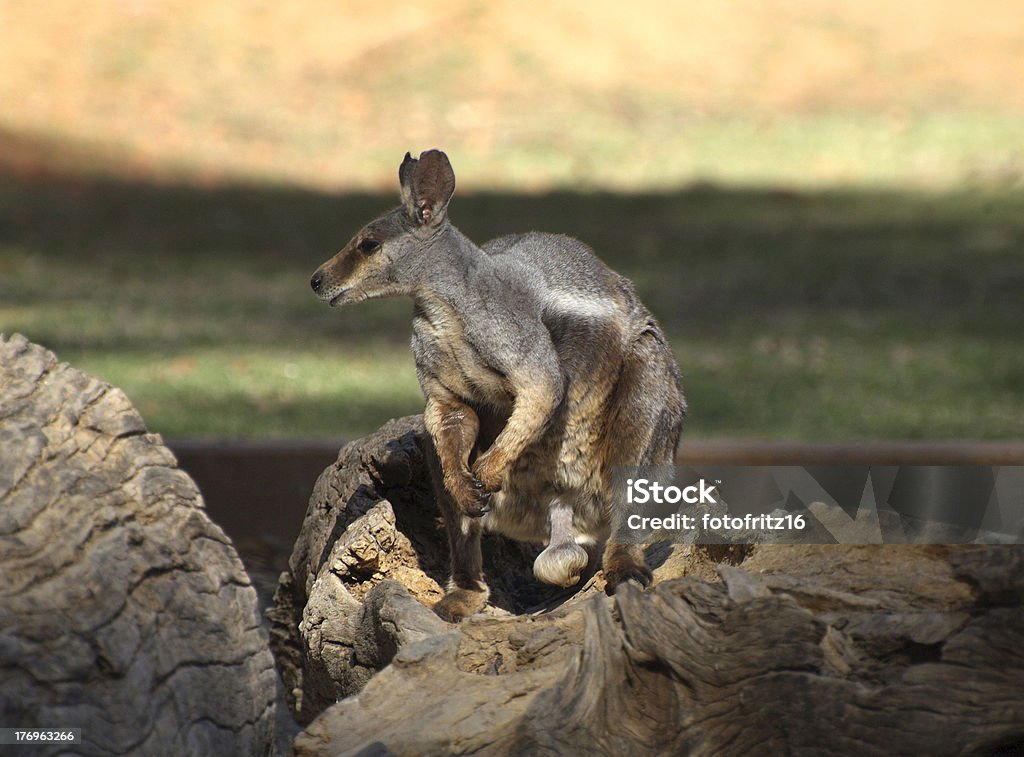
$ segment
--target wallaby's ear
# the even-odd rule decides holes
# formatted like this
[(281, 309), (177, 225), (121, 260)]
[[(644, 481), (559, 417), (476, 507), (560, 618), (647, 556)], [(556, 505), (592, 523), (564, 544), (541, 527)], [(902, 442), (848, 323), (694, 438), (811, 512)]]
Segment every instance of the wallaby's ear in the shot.
[(408, 152), (399, 169), (402, 201), (411, 220), (426, 226), (435, 226), (444, 219), (447, 206), (454, 192), (455, 186), (455, 175), (446, 154), (438, 150), (430, 150), (422, 153), (418, 159), (413, 159)]
[(399, 169), (399, 175), (402, 203), (411, 214), (410, 209), (414, 207), (413, 190), (413, 178), (418, 161), (407, 151)]

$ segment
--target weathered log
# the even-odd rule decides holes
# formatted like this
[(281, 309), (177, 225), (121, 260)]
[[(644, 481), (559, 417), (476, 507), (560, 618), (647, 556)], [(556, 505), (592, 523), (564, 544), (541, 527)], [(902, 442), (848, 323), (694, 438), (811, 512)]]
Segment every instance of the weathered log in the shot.
[(58, 361), (53, 354), (17, 335), (0, 339), (0, 725), (10, 728), (81, 728), (82, 744), (11, 748), (21, 753), (142, 754), (267, 754), (274, 751), (276, 675), (253, 588), (229, 539), (205, 514), (199, 491), (120, 391)]
[[(294, 742), (294, 753), (498, 754), (543, 753), (655, 754), (1008, 754), (1024, 747), (1024, 547), (830, 546), (689, 547), (662, 545), (649, 549), (657, 584), (647, 592), (625, 585), (612, 599), (603, 595), (599, 574), (572, 596), (543, 595), (529, 571), (531, 551), (499, 541), (484, 545), (492, 554), (487, 570), (499, 607), (454, 626), (440, 622), (425, 605), (440, 596), (445, 551), (427, 481), (419, 421), (405, 418), (346, 448), (319, 479), (290, 568), (278, 590), (274, 646), (291, 685), (299, 717), (310, 725)], [(545, 599), (548, 612), (525, 612)]]
[[(391, 421), (375, 434), (342, 448), (337, 461), (326, 469), (315, 484), (307, 514), (269, 616), (272, 622), (271, 642), (289, 694), (289, 702), (299, 723), (308, 722), (334, 701), (359, 691), (371, 676), (388, 664), (400, 644), (442, 631), (446, 625), (425, 607), (441, 598), (448, 571), (447, 544), (425, 463), (421, 417), (412, 416)], [(491, 536), (485, 541), (485, 564), (492, 589), (491, 614), (517, 612), (550, 598), (556, 592), (537, 584), (532, 575), (533, 548)], [(387, 601), (367, 601), (372, 589), (390, 578), (405, 587), (407, 602), (392, 594)], [(385, 616), (395, 602), (406, 608), (400, 622), (389, 622)]]

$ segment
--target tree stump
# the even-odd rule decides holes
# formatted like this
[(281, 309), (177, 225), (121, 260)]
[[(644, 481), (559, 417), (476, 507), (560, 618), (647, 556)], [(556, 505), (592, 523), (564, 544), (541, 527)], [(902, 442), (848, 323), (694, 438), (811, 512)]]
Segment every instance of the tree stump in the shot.
[(274, 751), (276, 676), (254, 590), (228, 537), (206, 516), (198, 490), (157, 435), (148, 434), (143, 421), (122, 392), (59, 362), (53, 354), (17, 335), (0, 339), (0, 725), (13, 728), (81, 728), (82, 744), (11, 748), (23, 753), (142, 754), (267, 754)]
[[(307, 514), (290, 560), (290, 570), (283, 575), (269, 616), (272, 622), (271, 641), (297, 722), (306, 723), (339, 698), (358, 692), (373, 675), (388, 664), (400, 645), (443, 631), (447, 626), (426, 607), (441, 598), (448, 571), (447, 541), (431, 487), (424, 454), (422, 417), (410, 416), (389, 422), (379, 432), (342, 448), (337, 461), (322, 473), (315, 485)], [(538, 585), (531, 572), (536, 549), (493, 536), (485, 538), (485, 562), (492, 591), (491, 614), (510, 614), (542, 601), (555, 593), (548, 587)]]
[(437, 754), (597, 753), (602, 754), (1009, 754), (1024, 747), (1024, 550), (1018, 546), (654, 546), (648, 549), (657, 584), (646, 592), (628, 584), (606, 598), (599, 574), (573, 594), (539, 586), (530, 571), (533, 550), (492, 537), (484, 546), (495, 607), (458, 625), (445, 624), (428, 609), (446, 579), (447, 553), (424, 462), (420, 419), (405, 417), (342, 449), (337, 460), (318, 480), (289, 568), (277, 591), (272, 641), (299, 720), (308, 726), (293, 744), (294, 753)]

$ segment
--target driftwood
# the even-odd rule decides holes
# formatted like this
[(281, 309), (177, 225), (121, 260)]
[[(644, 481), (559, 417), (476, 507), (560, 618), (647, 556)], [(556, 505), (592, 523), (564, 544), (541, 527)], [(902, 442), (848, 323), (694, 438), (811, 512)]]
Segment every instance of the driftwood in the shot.
[(198, 490), (157, 436), (148, 434), (141, 418), (121, 392), (57, 361), (54, 355), (18, 336), (0, 339), (0, 727), (81, 728), (82, 744), (6, 748), (22, 753), (143, 754), (266, 754), (274, 752), (276, 676), (252, 586), (230, 541), (206, 516)]
[(425, 606), (439, 597), (446, 574), (446, 551), (423, 464), (422, 426), (415, 417), (393, 421), (373, 436), (346, 446), (316, 484), (303, 529), (277, 595), (272, 640), (298, 719), (308, 727), (293, 743), (294, 754), (598, 753), (603, 754), (1013, 754), (1024, 745), (1024, 547), (805, 546), (707, 547), (661, 545), (648, 550), (657, 584), (646, 592), (627, 584), (612, 599), (603, 595), (600, 573), (572, 596), (539, 587), (529, 571), (533, 551), (494, 538), (484, 545), (495, 607), (456, 626), (442, 622)]

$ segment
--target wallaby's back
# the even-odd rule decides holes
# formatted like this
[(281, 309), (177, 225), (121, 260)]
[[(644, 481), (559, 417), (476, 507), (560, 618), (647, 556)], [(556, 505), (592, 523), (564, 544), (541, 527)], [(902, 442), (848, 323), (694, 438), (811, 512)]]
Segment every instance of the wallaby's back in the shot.
[[(535, 232), (504, 236), (487, 242), (482, 248), (495, 261), (497, 268), (517, 277), (537, 296), (530, 300), (540, 306), (539, 315), (551, 335), (563, 365), (570, 373), (575, 364), (611, 357), (608, 352), (622, 350), (616, 357), (621, 360), (631, 343), (646, 333), (667, 348), (667, 343), (659, 325), (637, 296), (631, 282), (605, 265), (585, 243), (566, 235)], [(674, 360), (666, 362), (667, 373), (663, 376), (672, 381), (681, 393), (681, 378)], [(532, 303), (524, 302), (519, 304), (528, 309)], [(524, 311), (524, 318), (533, 315)]]
[(618, 304), (637, 303), (636, 297), (629, 281), (606, 266), (586, 244), (566, 235), (537, 232), (529, 232), (500, 237), (484, 244), (482, 249), (490, 255), (500, 267), (520, 274), (539, 290), (548, 292), (550, 296), (569, 295), (599, 303), (604, 303), (608, 307)]

